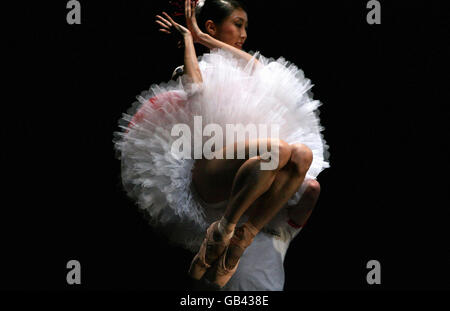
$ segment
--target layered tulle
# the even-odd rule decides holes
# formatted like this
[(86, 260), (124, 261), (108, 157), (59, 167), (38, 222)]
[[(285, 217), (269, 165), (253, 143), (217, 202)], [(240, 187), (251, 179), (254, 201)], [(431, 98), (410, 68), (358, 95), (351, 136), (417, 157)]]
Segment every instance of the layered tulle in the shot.
[[(217, 124), (223, 129), (225, 146), (226, 124), (268, 124), (275, 124), (279, 126), (279, 138), (289, 143), (303, 143), (313, 151), (313, 161), (307, 173), (307, 178), (316, 178), (321, 171), (328, 166), (327, 157), (327, 146), (321, 134), (322, 129), (316, 112), (320, 102), (311, 98), (310, 92), (311, 84), (300, 69), (282, 58), (276, 60), (266, 58), (257, 53), (253, 54), (253, 59), (248, 62), (236, 58), (224, 50), (214, 50), (199, 58), (199, 65), (204, 83), (198, 84), (190, 83), (185, 75), (176, 81), (151, 86), (150, 90), (141, 94), (138, 99), (120, 121), (121, 132), (117, 132), (114, 141), (122, 167), (122, 182), (127, 193), (150, 217), (151, 224), (166, 233), (169, 239), (193, 251), (197, 251), (207, 227), (223, 210), (209, 210), (208, 206), (202, 204), (192, 186), (193, 149), (190, 158), (182, 158), (178, 152), (172, 152), (172, 145), (179, 137), (170, 135), (175, 124), (186, 124), (194, 137), (195, 133), (194, 116), (201, 116), (203, 127), (208, 124)], [(267, 227), (275, 230), (280, 226), (285, 224), (287, 210), (283, 209)], [(297, 203), (305, 187), (301, 187), (287, 204), (292, 205)], [(203, 144), (209, 139), (199, 133)]]

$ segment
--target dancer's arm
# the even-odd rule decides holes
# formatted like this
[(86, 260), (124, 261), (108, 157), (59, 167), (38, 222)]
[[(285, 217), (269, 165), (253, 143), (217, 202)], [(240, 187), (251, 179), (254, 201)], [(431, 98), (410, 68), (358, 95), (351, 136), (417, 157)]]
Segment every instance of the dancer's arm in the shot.
[(200, 83), (203, 81), (197, 58), (196, 53), (193, 42), (193, 38), (189, 32), (189, 35), (184, 36), (184, 44), (185, 48), (184, 59), (184, 70), (187, 75), (191, 78), (193, 83)]
[(191, 33), (188, 29), (177, 23), (166, 13), (164, 11), (163, 14), (166, 18), (166, 19), (156, 14), (157, 20), (155, 21), (163, 27), (159, 31), (171, 34), (171, 27), (173, 27), (180, 33), (183, 38), (185, 51), (184, 54), (184, 71), (191, 79), (193, 83), (202, 83), (202, 77), (197, 58), (194, 46), (193, 38)]

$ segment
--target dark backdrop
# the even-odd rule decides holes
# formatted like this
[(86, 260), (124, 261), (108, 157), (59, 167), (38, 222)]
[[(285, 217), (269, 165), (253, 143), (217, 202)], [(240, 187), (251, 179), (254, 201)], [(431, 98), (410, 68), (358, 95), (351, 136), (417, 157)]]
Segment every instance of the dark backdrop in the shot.
[[(316, 1), (249, 1), (249, 29), (246, 50), (260, 51), (265, 56), (284, 57), (299, 66), (312, 81), (314, 98), (321, 100), (320, 114), (326, 140), (330, 146), (330, 167), (319, 176), (322, 192), (318, 205), (304, 230), (292, 243), (286, 258), (286, 289), (449, 289), (450, 253), (448, 242), (448, 185), (446, 177), (448, 170), (448, 124), (444, 113), (447, 73), (442, 62), (448, 56), (449, 18), (440, 1), (381, 1), (382, 25), (367, 25), (366, 1)], [(74, 289), (66, 283), (66, 263), (72, 259), (80, 260), (82, 270), (82, 284), (77, 289), (185, 289), (188, 283), (184, 276), (193, 255), (170, 245), (149, 227), (135, 205), (127, 198), (120, 185), (119, 162), (114, 156), (112, 139), (118, 120), (140, 93), (152, 84), (168, 80), (174, 68), (182, 63), (182, 51), (165, 35), (158, 32), (153, 17), (166, 7), (166, 1), (81, 1), (82, 25), (67, 25), (65, 2), (49, 4), (43, 1), (30, 4), (22, 2), (4, 10), (6, 21), (4, 86), (2, 112), (2, 186), (0, 287), (4, 289)], [(366, 284), (366, 263), (373, 258), (381, 263), (382, 285)]]

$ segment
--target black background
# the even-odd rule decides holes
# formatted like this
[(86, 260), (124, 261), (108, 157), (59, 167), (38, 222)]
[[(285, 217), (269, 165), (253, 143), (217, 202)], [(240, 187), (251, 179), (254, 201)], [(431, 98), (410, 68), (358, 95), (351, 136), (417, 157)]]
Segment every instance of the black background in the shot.
[[(249, 31), (245, 50), (258, 50), (266, 57), (282, 56), (299, 66), (313, 82), (314, 98), (321, 100), (320, 114), (326, 140), (330, 146), (330, 165), (318, 178), (322, 186), (321, 198), (306, 227), (292, 243), (286, 258), (286, 290), (309, 289), (339, 290), (344, 289), (449, 289), (450, 267), (448, 192), (448, 122), (445, 113), (448, 73), (442, 61), (448, 57), (449, 19), (441, 1), (381, 1), (381, 25), (367, 25), (367, 1), (249, 1)], [(120, 185), (119, 162), (114, 156), (112, 139), (118, 120), (140, 93), (152, 84), (169, 80), (173, 69), (182, 63), (182, 51), (165, 35), (158, 32), (154, 16), (167, 7), (166, 1), (81, 1), (81, 25), (67, 25), (65, 1), (52, 4), (36, 1), (32, 4), (22, 2), (4, 10), (6, 25), (4, 74), (7, 78), (2, 98), (2, 180), (0, 289), (82, 290), (87, 289), (168, 289), (185, 290), (189, 284), (185, 275), (193, 254), (172, 246), (150, 228), (134, 204), (126, 196)], [(66, 263), (73, 258), (81, 262), (83, 285), (69, 286), (66, 282)], [(382, 285), (367, 285), (367, 262), (373, 258), (381, 263)]]

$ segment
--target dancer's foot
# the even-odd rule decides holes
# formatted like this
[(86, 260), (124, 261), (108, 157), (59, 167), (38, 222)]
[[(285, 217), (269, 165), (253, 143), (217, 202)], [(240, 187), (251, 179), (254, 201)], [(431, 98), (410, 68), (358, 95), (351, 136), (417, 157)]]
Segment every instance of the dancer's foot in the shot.
[(234, 234), (235, 224), (229, 223), (226, 218), (222, 217), (213, 227), (213, 240), (218, 244), (213, 244), (207, 248), (206, 255), (206, 261), (210, 264), (214, 263), (223, 253), (230, 240)]
[(251, 243), (253, 239), (256, 234), (254, 234), (255, 231), (249, 229), (249, 224), (248, 224), (236, 229), (229, 246), (227, 252), (225, 260), (225, 267), (230, 270), (234, 268), (245, 250)]
[(219, 230), (219, 225), (220, 221), (215, 221), (217, 222), (212, 223), (208, 229), (204, 240), (201, 246), (199, 251), (196, 255), (192, 261), (188, 274), (193, 278), (197, 280), (200, 280), (206, 271), (223, 253), (225, 249), (228, 245), (233, 232), (228, 232), (221, 228)]
[(258, 231), (251, 223), (246, 223), (241, 227), (236, 229), (234, 234), (229, 244), (221, 256), (216, 262), (212, 268), (208, 270), (206, 277), (209, 281), (221, 287), (225, 286), (237, 269), (241, 257), (246, 248), (251, 244)]

